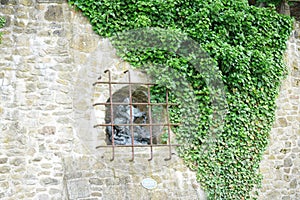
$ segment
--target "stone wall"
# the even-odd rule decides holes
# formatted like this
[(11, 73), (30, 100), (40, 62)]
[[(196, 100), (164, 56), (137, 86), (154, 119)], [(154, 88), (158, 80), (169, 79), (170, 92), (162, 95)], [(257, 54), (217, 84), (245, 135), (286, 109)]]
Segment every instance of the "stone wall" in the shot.
[(295, 24), (295, 28), (288, 43), (288, 48), (286, 54), (286, 61), (289, 71), (288, 76), (281, 87), (280, 94), (277, 100), (276, 120), (270, 136), (270, 143), (263, 157), (260, 168), (264, 178), (263, 177), (262, 187), (259, 192), (260, 194), (259, 199), (264, 200), (296, 200), (300, 199), (300, 24), (299, 22)]
[(300, 21), (300, 1), (295, 1), (295, 0), (291, 2), (292, 5), (290, 7), (290, 12), (291, 16), (295, 18), (296, 20)]
[[(171, 161), (165, 160), (169, 152), (168, 148), (160, 147), (154, 149), (154, 160), (148, 161), (150, 149), (144, 148), (135, 149), (135, 162), (131, 162), (131, 148), (116, 149), (114, 161), (110, 161), (112, 153), (110, 148), (96, 150), (95, 146), (105, 144), (103, 130), (92, 128), (103, 114), (103, 108), (93, 108), (92, 104), (100, 100), (107, 100), (107, 91), (96, 89), (92, 85), (105, 69), (111, 69), (114, 79), (122, 80), (124, 70), (131, 69), (129, 65), (118, 58), (108, 40), (100, 37), (93, 32), (89, 22), (63, 0), (0, 0), (0, 15), (7, 17), (7, 23), (3, 31), (3, 42), (0, 46), (0, 192), (0, 199), (6, 200), (25, 199), (51, 200), (72, 199), (91, 200), (106, 199), (206, 199), (196, 180), (195, 173), (187, 169), (174, 150)], [(261, 199), (299, 199), (299, 149), (300, 143), (299, 134), (299, 64), (300, 32), (298, 23), (297, 30), (289, 42), (287, 60), (291, 69), (290, 74), (283, 87), (278, 102), (277, 120), (272, 132), (270, 145), (264, 157), (261, 170), (265, 177), (260, 192)], [(153, 178), (157, 183), (157, 187), (149, 191), (140, 185), (144, 178)], [(139, 74), (135, 78), (144, 80), (143, 74)]]
[[(1, 0), (0, 9), (0, 15), (7, 17), (7, 23), (3, 31), (3, 41), (0, 53), (0, 164), (0, 199), (6, 200), (25, 199), (49, 200), (76, 199), (86, 200), (113, 199), (205, 199), (204, 195), (196, 180), (196, 175), (186, 167), (173, 149), (172, 159), (166, 162), (170, 150), (165, 147), (154, 148), (154, 159), (148, 162), (150, 149), (146, 148), (139, 148), (135, 150), (135, 160), (131, 163), (131, 148), (116, 149), (114, 161), (110, 161), (112, 154), (110, 148), (96, 149), (97, 145), (105, 144), (102, 131), (93, 127), (101, 115), (101, 108), (93, 108), (92, 103), (100, 100), (107, 91), (96, 90), (92, 85), (105, 69), (111, 69), (114, 78), (121, 80), (123, 71), (131, 68), (128, 64), (119, 59), (116, 55), (108, 40), (100, 37), (93, 32), (89, 23), (80, 13), (69, 7), (65, 0)], [(157, 187), (151, 191), (141, 186), (141, 181), (146, 178), (151, 178), (157, 182)], [(137, 75), (137, 79), (143, 79), (143, 75)]]

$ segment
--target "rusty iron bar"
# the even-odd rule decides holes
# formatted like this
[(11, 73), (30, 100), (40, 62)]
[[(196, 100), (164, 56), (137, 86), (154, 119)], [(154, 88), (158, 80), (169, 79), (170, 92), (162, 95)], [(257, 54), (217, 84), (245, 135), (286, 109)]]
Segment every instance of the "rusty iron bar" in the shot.
[[(130, 82), (115, 82), (111, 81), (113, 82), (102, 81), (98, 81), (94, 83), (93, 82), (93, 86), (97, 85), (98, 84), (123, 84), (138, 85), (150, 85), (154, 86), (152, 85), (156, 85), (158, 84), (150, 83), (134, 82), (128, 83)], [(125, 73), (130, 70), (127, 70), (123, 73)]]
[(168, 97), (168, 90), (166, 90), (166, 115), (167, 119), (168, 133), (168, 138), (169, 154), (169, 158), (164, 159), (167, 161), (167, 160), (171, 160), (172, 153), (171, 138), (171, 129), (169, 116), (169, 112)]
[[(115, 151), (114, 136), (114, 131), (113, 120), (114, 118), (112, 102), (113, 101), (112, 96), (112, 86), (113, 85), (109, 84), (109, 89), (110, 101), (110, 107), (111, 117), (111, 121), (112, 137), (112, 146), (111, 144), (112, 148), (112, 156), (111, 161), (115, 160), (114, 159)], [(104, 73), (108, 73), (109, 79), (109, 83), (111, 82), (111, 74), (110, 70), (105, 70)], [(100, 76), (99, 78), (101, 78)]]
[[(155, 147), (159, 147), (174, 146), (180, 146), (180, 144), (170, 144), (172, 145), (166, 144), (155, 144), (149, 145), (143, 144), (145, 145), (141, 144), (137, 144), (133, 146), (138, 147), (148, 147), (150, 146)], [(96, 147), (96, 149), (101, 148), (111, 148), (111, 146), (109, 145), (100, 145)], [(115, 145), (115, 147), (132, 147), (132, 145)]]
[(153, 132), (152, 127), (153, 129), (152, 120), (152, 111), (151, 102), (150, 85), (147, 86), (148, 98), (148, 110), (149, 120), (149, 124), (152, 124), (149, 126), (150, 138), (150, 158), (147, 160), (150, 161), (153, 159), (153, 146), (152, 148), (153, 142), (153, 134), (152, 130)]
[(94, 125), (94, 129), (95, 128), (103, 126), (151, 126), (149, 127), (154, 126), (170, 126), (168, 125), (173, 126), (180, 126), (181, 124), (177, 123), (171, 124), (173, 123), (156, 123), (150, 124), (152, 123), (146, 124), (137, 124), (133, 123), (135, 124), (100, 124)]
[[(132, 111), (133, 113), (132, 97), (132, 93), (131, 89), (132, 91), (131, 82), (131, 75), (129, 70), (124, 71), (125, 75), (127, 72), (128, 76), (129, 92), (129, 99), (130, 115), (130, 124), (133, 124), (133, 115)], [(130, 126), (131, 139), (132, 153), (132, 159), (129, 161), (133, 162), (134, 160), (134, 137), (133, 126)]]
[[(165, 103), (132, 103), (132, 105), (151, 105), (164, 106), (167, 104)], [(120, 102), (113, 102), (112, 105), (128, 105), (128, 103)], [(93, 104), (93, 106), (104, 105), (110, 105), (110, 103), (106, 103), (102, 102), (104, 103), (97, 103)], [(177, 103), (170, 103), (167, 105), (171, 106), (178, 105)]]

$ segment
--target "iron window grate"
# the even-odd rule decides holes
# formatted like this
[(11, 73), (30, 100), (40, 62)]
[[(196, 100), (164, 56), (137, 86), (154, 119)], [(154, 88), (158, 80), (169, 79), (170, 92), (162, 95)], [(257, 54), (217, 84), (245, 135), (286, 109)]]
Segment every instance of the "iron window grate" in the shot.
[[(112, 156), (111, 161), (113, 161), (115, 157), (115, 148), (124, 147), (131, 147), (132, 157), (130, 161), (134, 161), (135, 147), (150, 147), (150, 156), (149, 161), (153, 160), (153, 147), (168, 147), (169, 151), (169, 157), (164, 160), (171, 160), (172, 156), (172, 146), (180, 146), (177, 144), (171, 144), (171, 126), (178, 126), (181, 124), (174, 123), (170, 123), (169, 114), (168, 116), (170, 106), (175, 106), (178, 104), (170, 103), (169, 100), (169, 95), (166, 89), (166, 96), (165, 103), (155, 103), (151, 102), (151, 96), (150, 87), (156, 85), (152, 83), (138, 82), (131, 82), (131, 74), (129, 70), (127, 70), (123, 73), (128, 75), (128, 82), (120, 82), (112, 81), (111, 70), (105, 70), (104, 73), (108, 75), (108, 81), (100, 81), (102, 77), (99, 77), (98, 81), (93, 84), (93, 86), (100, 84), (104, 84), (108, 85), (109, 91), (109, 102), (102, 102), (93, 104), (93, 106), (106, 106), (110, 107), (110, 123), (106, 123), (98, 124), (94, 125), (94, 128), (101, 127), (111, 127), (112, 136), (111, 139), (111, 145), (100, 145), (95, 148), (112, 148)], [(115, 134), (115, 126), (128, 126), (130, 130), (131, 138), (131, 145), (121, 145), (115, 144), (114, 138)], [(129, 98), (129, 102), (113, 102), (112, 85), (116, 84), (128, 85)], [(133, 128), (137, 126), (142, 126), (149, 127), (150, 140), (150, 144), (135, 144), (134, 139), (134, 133)], [(117, 123), (119, 124), (114, 123), (114, 106), (120, 106), (119, 105), (130, 106), (130, 111), (129, 115), (130, 123)], [(143, 105), (148, 107), (148, 113), (149, 119), (148, 123), (139, 124), (133, 123), (133, 107), (138, 105)], [(153, 144), (153, 126), (167, 126), (167, 131), (168, 139), (167, 144)], [(147, 102), (133, 102), (132, 97), (132, 85), (146, 86), (147, 90)], [(152, 106), (164, 106), (166, 113), (166, 123), (153, 123), (152, 114)]]

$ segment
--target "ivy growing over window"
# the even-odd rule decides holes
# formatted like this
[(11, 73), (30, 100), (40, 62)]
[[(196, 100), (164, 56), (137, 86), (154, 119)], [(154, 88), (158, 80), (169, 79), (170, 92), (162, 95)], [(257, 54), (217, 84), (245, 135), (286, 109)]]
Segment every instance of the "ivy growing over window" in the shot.
[[(195, 71), (189, 59), (163, 49), (153, 49), (123, 51), (120, 55), (134, 67), (142, 67), (149, 63), (155, 63), (174, 70), (176, 76), (184, 77), (192, 87), (198, 104), (194, 115), (200, 116), (200, 120), (191, 121), (196, 127), (191, 131), (178, 130), (176, 134), (179, 141), (184, 143), (187, 138), (194, 138), (191, 145), (181, 147), (179, 151), (186, 164), (197, 171), (197, 179), (206, 191), (210, 199), (250, 199), (251, 191), (255, 186), (259, 186), (262, 178), (258, 170), (260, 161), (268, 143), (269, 135), (274, 119), (274, 115), (276, 107), (275, 102), (281, 82), (287, 73), (283, 60), (283, 54), (286, 48), (286, 42), (290, 35), (292, 28), (292, 21), (289, 17), (278, 14), (275, 10), (248, 6), (248, 2), (243, 0), (115, 0), (69, 0), (70, 4), (81, 10), (84, 15), (88, 17), (95, 31), (103, 37), (110, 37), (121, 32), (146, 27), (156, 27), (181, 32), (185, 34), (200, 45), (216, 63), (221, 72), (220, 76), (225, 88), (228, 111), (224, 118), (224, 123), (222, 130), (216, 129), (217, 138), (208, 148), (204, 149), (205, 140), (212, 134), (209, 127), (215, 124), (211, 114), (214, 112), (213, 105), (209, 102), (211, 93), (205, 81), (205, 77)], [(181, 121), (181, 111), (173, 109), (171, 114), (174, 121)], [(159, 100), (162, 89), (158, 86), (155, 91)], [(116, 48), (123, 48), (122, 44), (115, 42)], [(161, 77), (162, 82), (168, 81), (168, 76)]]

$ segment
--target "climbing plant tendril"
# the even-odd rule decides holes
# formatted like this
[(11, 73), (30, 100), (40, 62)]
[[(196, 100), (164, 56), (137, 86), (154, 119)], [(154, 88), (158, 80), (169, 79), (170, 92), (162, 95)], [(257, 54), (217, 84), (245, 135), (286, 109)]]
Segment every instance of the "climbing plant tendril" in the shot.
[[(162, 68), (148, 68), (153, 75), (161, 72), (154, 70), (171, 69), (172, 73), (188, 81), (188, 86), (192, 88), (193, 94), (182, 97), (183, 99), (193, 97), (197, 105), (194, 112), (197, 119), (190, 120), (190, 125), (194, 127), (192, 131), (180, 129), (176, 131), (178, 141), (185, 143), (187, 138), (191, 138), (188, 145), (184, 145), (178, 150), (188, 166), (197, 171), (197, 179), (208, 194), (209, 199), (250, 199), (251, 190), (260, 184), (262, 178), (258, 171), (259, 164), (263, 153), (267, 145), (276, 107), (275, 101), (279, 91), (280, 83), (287, 73), (283, 60), (283, 54), (286, 48), (286, 42), (292, 30), (292, 20), (288, 17), (277, 14), (275, 10), (259, 8), (248, 5), (246, 0), (197, 0), (191, 1), (181, 0), (69, 0), (69, 3), (79, 9), (90, 21), (95, 31), (102, 37), (112, 37), (112, 42), (122, 58), (130, 63), (133, 67), (142, 68), (149, 65), (162, 66)], [(134, 48), (124, 45), (124, 40), (115, 39), (127, 31), (148, 27), (154, 27), (169, 30), (184, 34), (199, 45), (213, 60), (220, 71), (219, 75), (222, 82), (226, 98), (226, 106), (222, 103), (214, 104), (212, 98), (220, 99), (218, 91), (209, 89), (214, 83), (207, 82), (206, 74), (196, 70), (193, 61), (193, 51), (183, 55), (178, 50), (177, 43), (165, 41), (169, 49), (159, 48)], [(222, 118), (222, 126), (214, 121), (215, 111), (227, 107), (227, 111)], [(182, 109), (178, 108), (171, 111), (172, 121), (181, 121)], [(153, 90), (157, 101), (163, 98), (161, 94), (162, 88), (156, 86)], [(206, 59), (198, 59), (197, 64), (213, 68), (216, 65), (205, 65)], [(168, 81), (168, 77), (162, 74), (160, 78), (161, 83)], [(211, 135), (215, 135), (213, 142), (207, 142)], [(172, 101), (176, 101), (176, 94), (172, 94)], [(216, 109), (215, 105), (222, 106)], [(189, 42), (184, 44), (189, 47)], [(169, 84), (164, 86), (172, 85), (174, 81)], [(136, 46), (139, 40), (135, 40)]]

